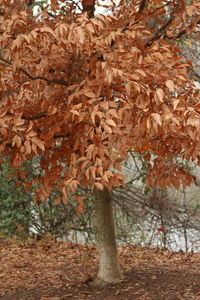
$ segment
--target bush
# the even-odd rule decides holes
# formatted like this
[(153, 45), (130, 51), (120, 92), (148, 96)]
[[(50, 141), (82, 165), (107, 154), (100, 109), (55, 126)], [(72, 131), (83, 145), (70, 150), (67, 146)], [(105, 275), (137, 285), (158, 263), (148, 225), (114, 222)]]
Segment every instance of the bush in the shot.
[(32, 208), (31, 206), (32, 198), (31, 194), (26, 192), (22, 186), (16, 186), (15, 176), (11, 174), (11, 170), (8, 164), (6, 158), (3, 164), (0, 165), (0, 183), (1, 181), (0, 188), (0, 234), (6, 237), (15, 236), (28, 236), (29, 232), (30, 221), (31, 221)]
[[(41, 237), (48, 234), (56, 238), (58, 237), (73, 240), (74, 242), (78, 241), (80, 236), (87, 242), (94, 240), (94, 231), (92, 227), (92, 217), (94, 210), (94, 206), (90, 192), (88, 196), (85, 200), (85, 210), (86, 212), (78, 217), (76, 213), (77, 202), (73, 201), (73, 195), (70, 196), (67, 204), (61, 203), (55, 206), (54, 203), (61, 193), (57, 190), (53, 190), (49, 198), (44, 202), (34, 203), (34, 188), (28, 192), (23, 188), (23, 182), (22, 178), (18, 178), (13, 174), (6, 157), (0, 167), (0, 179), (1, 183), (0, 188), (0, 235), (4, 237), (16, 237), (25, 238), (31, 236), (36, 236)], [(41, 176), (42, 171), (36, 161), (27, 161), (23, 167), (28, 175), (28, 179), (29, 181), (36, 177)], [(86, 192), (79, 189), (75, 193), (79, 195)], [(17, 180), (21, 184), (16, 185)]]

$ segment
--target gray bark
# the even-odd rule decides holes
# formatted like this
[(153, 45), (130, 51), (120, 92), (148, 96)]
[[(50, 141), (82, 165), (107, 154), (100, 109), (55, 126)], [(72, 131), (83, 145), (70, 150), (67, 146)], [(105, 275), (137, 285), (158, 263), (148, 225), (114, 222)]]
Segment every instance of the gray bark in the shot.
[(114, 222), (113, 218), (112, 207), (112, 194), (106, 189), (102, 190), (104, 191), (96, 190), (95, 191), (96, 215), (96, 219), (97, 239), (99, 250), (99, 266), (98, 279), (104, 282), (113, 283), (121, 281), (121, 276), (117, 252), (117, 248), (115, 236)]

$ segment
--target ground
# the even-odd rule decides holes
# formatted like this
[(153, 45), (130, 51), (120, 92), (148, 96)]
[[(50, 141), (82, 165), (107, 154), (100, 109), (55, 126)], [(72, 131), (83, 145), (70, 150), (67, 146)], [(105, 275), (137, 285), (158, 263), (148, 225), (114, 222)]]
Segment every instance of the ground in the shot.
[(94, 277), (97, 271), (97, 252), (96, 247), (88, 246), (75, 245), (71, 243), (56, 243), (50, 240), (45, 240), (37, 241), (33, 240), (23, 241), (6, 241), (0, 239), (0, 299), (11, 300), (33, 300), (37, 299), (44, 300), (62, 300), (66, 299), (89, 300), (116, 300), (120, 299), (127, 300), (179, 300), (183, 299), (194, 300), (200, 300), (200, 254), (178, 252), (176, 253), (161, 249), (156, 249), (127, 246), (119, 248), (119, 256), (124, 276), (122, 282), (115, 285), (109, 285), (102, 287), (91, 286), (91, 278)]

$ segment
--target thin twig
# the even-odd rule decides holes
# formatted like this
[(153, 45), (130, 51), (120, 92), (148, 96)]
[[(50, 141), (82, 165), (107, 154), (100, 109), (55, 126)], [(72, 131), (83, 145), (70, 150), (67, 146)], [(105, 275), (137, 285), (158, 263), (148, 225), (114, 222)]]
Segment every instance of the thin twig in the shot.
[(0, 55), (0, 60), (9, 65), (11, 65), (13, 64), (9, 61), (5, 59), (1, 56)]
[(57, 138), (63, 138), (70, 137), (72, 135), (68, 133), (69, 134), (61, 135), (62, 134), (58, 135), (55, 135), (52, 137)]
[(83, 12), (83, 10), (79, 5), (78, 3), (77, 3), (73, 0), (71, 0), (74, 5), (81, 11)]

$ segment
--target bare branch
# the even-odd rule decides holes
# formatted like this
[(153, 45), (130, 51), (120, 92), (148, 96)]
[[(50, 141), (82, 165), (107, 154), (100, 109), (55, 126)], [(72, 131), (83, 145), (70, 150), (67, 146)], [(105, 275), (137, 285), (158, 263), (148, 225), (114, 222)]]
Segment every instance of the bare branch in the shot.
[(11, 62), (5, 59), (1, 56), (0, 55), (0, 60), (7, 64), (11, 66), (13, 64)]
[(181, 37), (185, 34), (186, 34), (187, 30), (186, 32), (186, 29), (185, 29), (181, 31), (175, 36), (171, 37), (168, 38), (171, 39), (177, 39)]
[(73, 0), (70, 1), (79, 9), (79, 10), (83, 12), (83, 10), (79, 5), (78, 3), (77, 3)]
[(71, 134), (67, 133), (69, 134), (63, 135), (59, 134), (61, 135), (55, 135), (52, 137), (57, 138), (65, 138), (71, 136)]
[(41, 119), (47, 116), (47, 114), (45, 113), (41, 113), (39, 114), (34, 116), (28, 117), (22, 116), (21, 118), (25, 120), (36, 120)]
[(138, 13), (140, 13), (144, 10), (145, 6), (146, 0), (141, 0), (141, 2), (139, 8)]
[(146, 47), (150, 46), (153, 42), (154, 40), (158, 39), (162, 36), (161, 32), (167, 28), (172, 22), (175, 18), (175, 16), (171, 16), (164, 24), (157, 29), (157, 31), (156, 31), (145, 45), (145, 47)]
[[(41, 119), (47, 116), (48, 115), (44, 112), (40, 113), (40, 114), (29, 117), (26, 117), (22, 115), (21, 119), (26, 120), (36, 120)], [(12, 116), (14, 116), (14, 113), (8, 112), (7, 111), (7, 115)]]
[(34, 80), (40, 80), (38, 79), (46, 81), (49, 84), (59, 84), (64, 86), (68, 86), (68, 83), (66, 81), (57, 79), (52, 79), (52, 80), (42, 76), (33, 76), (25, 70), (23, 68), (19, 68), (20, 71), (26, 75), (29, 79)]
[[(41, 76), (34, 76), (32, 75), (24, 69), (20, 67), (19, 70), (30, 79), (33, 80), (40, 80), (38, 79), (46, 81), (49, 84), (57, 84), (65, 86), (68, 86), (68, 84), (65, 80), (53, 79), (49, 79), (45, 77)], [(1, 56), (0, 55), (0, 60), (9, 65), (12, 66), (12, 63), (9, 61), (5, 59)]]

